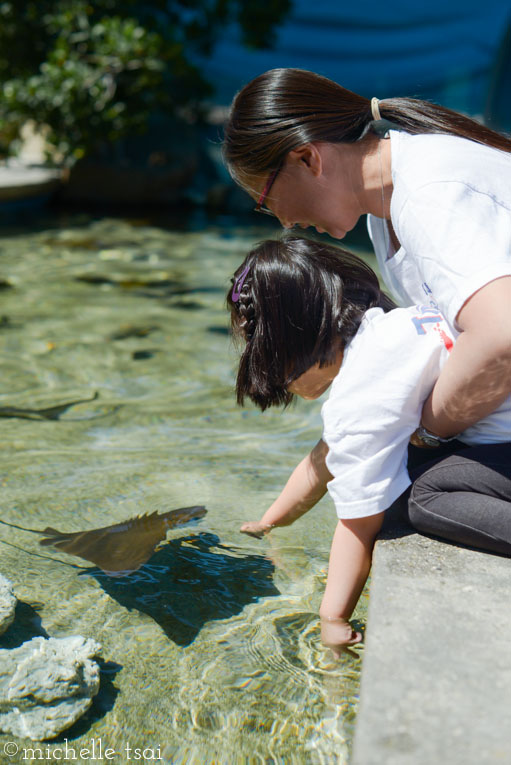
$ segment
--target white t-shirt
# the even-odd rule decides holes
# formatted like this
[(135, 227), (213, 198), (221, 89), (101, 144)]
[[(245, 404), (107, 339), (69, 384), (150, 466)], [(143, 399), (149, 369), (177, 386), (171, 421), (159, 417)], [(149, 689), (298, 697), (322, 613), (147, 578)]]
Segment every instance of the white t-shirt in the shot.
[(391, 201), (391, 221), (401, 246), (394, 255), (385, 221), (372, 215), (368, 215), (368, 227), (384, 281), (402, 305), (425, 304), (439, 307), (451, 326), (455, 328), (455, 317), (467, 299), (488, 282), (511, 273), (511, 154), (453, 136), (439, 135), (414, 135), (390, 130), (393, 191)]
[[(429, 395), (457, 335), (438, 311), (428, 306), (414, 306), (385, 312), (379, 308), (369, 309), (364, 316), (357, 334), (346, 347), (341, 367), (330, 388), (329, 398), (322, 406), (323, 438), (329, 449), (326, 464), (334, 478), (327, 485), (340, 518), (355, 518), (373, 515), (386, 509), (410, 484), (406, 464), (409, 439), (419, 424), (424, 401)], [(459, 438), (466, 443), (491, 443), (511, 440), (511, 396), (496, 411), (465, 431)]]

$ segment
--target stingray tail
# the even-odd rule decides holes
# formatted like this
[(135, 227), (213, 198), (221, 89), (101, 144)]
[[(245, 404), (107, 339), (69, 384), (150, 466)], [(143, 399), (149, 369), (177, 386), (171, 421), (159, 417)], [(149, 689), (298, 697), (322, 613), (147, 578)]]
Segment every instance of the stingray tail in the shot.
[(0, 519), (0, 523), (4, 525), (24, 531), (39, 534), (45, 533), (50, 530), (49, 529), (45, 530), (45, 532), (42, 531), (37, 529), (32, 529), (24, 527), (21, 526), (13, 523), (8, 522), (4, 520)]

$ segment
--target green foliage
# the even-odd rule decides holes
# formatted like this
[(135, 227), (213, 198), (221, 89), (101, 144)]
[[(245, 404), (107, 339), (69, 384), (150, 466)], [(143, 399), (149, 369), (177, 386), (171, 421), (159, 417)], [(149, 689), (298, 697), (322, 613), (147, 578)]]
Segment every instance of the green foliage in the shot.
[(184, 108), (190, 114), (198, 113), (201, 101), (212, 94), (212, 88), (196, 64), (197, 57), (210, 55), (220, 30), (228, 22), (235, 21), (240, 25), (246, 45), (264, 47), (272, 43), (276, 25), (290, 8), (291, 0), (151, 0), (145, 3), (133, 0), (0, 0), (0, 142), (15, 149), (22, 125), (29, 119), (46, 126), (48, 142), (70, 163), (103, 144), (144, 129), (151, 113), (158, 111), (173, 113)]

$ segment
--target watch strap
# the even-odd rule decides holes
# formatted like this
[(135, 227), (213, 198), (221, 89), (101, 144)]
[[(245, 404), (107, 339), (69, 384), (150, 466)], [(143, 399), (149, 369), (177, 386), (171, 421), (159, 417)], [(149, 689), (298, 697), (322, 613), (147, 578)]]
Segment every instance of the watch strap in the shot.
[(456, 439), (459, 434), (449, 437), (442, 437), (430, 432), (424, 427), (420, 424), (416, 431), (416, 436), (427, 444), (431, 446), (436, 446), (442, 444), (447, 443)]

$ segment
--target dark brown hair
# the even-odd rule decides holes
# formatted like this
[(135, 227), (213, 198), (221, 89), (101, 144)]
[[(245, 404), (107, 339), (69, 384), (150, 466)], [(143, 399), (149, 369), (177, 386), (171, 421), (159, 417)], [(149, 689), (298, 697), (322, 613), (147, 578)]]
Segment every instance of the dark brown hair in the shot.
[[(334, 143), (358, 141), (373, 126), (374, 119), (371, 113), (370, 100), (346, 89), (329, 79), (305, 70), (287, 68), (267, 71), (250, 82), (235, 96), (224, 132), (223, 155), (234, 180), (241, 183), (247, 174), (260, 174), (277, 168), (289, 152), (309, 142), (320, 141)], [(390, 98), (379, 101), (380, 116), (411, 134), (438, 133), (458, 136), (511, 153), (511, 139), (492, 130), (465, 116), (436, 104), (410, 98)]]
[(246, 395), (263, 410), (271, 406), (288, 405), (294, 397), (286, 387), (317, 362), (321, 367), (333, 362), (338, 351), (355, 335), (366, 310), (378, 306), (387, 311), (396, 306), (381, 290), (377, 276), (367, 264), (355, 255), (339, 248), (301, 237), (287, 237), (280, 240), (265, 240), (252, 249), (235, 273), (232, 282), (236, 283), (248, 267), (239, 298), (233, 302), (231, 287), (227, 297), (234, 337), (240, 339), (244, 346), (239, 365), (236, 386), (237, 403), (242, 404)]

